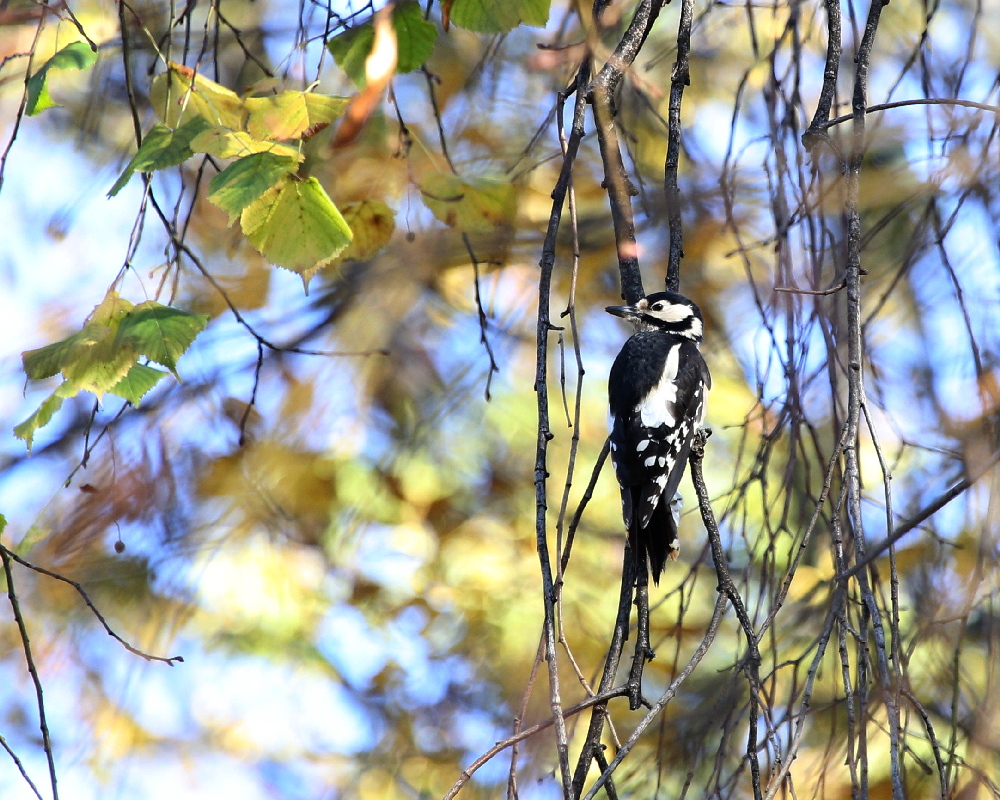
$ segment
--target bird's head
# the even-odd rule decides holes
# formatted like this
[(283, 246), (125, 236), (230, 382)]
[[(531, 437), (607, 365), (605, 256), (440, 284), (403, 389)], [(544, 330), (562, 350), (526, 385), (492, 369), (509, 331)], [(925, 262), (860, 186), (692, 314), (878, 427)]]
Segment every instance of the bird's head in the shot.
[(606, 308), (609, 313), (630, 320), (642, 330), (662, 330), (700, 342), (703, 338), (703, 318), (699, 308), (692, 301), (681, 295), (673, 292), (657, 292), (641, 299), (633, 306), (610, 306)]

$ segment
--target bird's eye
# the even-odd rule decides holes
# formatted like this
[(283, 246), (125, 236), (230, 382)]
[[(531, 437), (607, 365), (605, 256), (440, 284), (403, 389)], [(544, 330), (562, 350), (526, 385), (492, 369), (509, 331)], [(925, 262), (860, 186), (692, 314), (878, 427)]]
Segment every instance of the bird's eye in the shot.
[(661, 302), (656, 302), (651, 308), (651, 310), (656, 311), (661, 311), (663, 308), (663, 303)]

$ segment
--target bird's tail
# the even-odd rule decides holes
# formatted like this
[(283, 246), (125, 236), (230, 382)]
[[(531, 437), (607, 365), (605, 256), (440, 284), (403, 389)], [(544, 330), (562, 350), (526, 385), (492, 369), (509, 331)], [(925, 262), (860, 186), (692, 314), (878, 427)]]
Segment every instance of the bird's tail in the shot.
[[(676, 523), (671, 503), (661, 496), (645, 528), (640, 528), (640, 514), (633, 515), (629, 532), (629, 541), (637, 560), (637, 569), (647, 569), (647, 563), (654, 582), (657, 586), (668, 559), (675, 559), (679, 551), (679, 543)], [(639, 507), (638, 496), (632, 498), (634, 507)]]

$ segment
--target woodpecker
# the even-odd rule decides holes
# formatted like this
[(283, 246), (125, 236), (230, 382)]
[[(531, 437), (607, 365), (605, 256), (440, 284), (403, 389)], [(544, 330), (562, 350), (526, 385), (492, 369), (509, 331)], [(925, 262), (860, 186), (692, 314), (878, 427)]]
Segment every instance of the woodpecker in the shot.
[(703, 317), (695, 303), (674, 292), (658, 292), (644, 297), (632, 306), (608, 306), (607, 312), (632, 321), (640, 329), (627, 340), (612, 365), (609, 378), (609, 399), (611, 418), (611, 455), (621, 492), (624, 523), (640, 569), (646, 570), (647, 560), (656, 584), (668, 558), (675, 559), (679, 550), (677, 535), (677, 511), (674, 501), (695, 434), (703, 423), (711, 375), (698, 347), (703, 339)]

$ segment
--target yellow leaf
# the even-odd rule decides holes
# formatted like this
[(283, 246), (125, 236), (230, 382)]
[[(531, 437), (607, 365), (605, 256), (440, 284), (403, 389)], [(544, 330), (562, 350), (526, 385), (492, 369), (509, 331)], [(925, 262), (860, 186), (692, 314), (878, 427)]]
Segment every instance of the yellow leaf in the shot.
[(266, 152), (279, 156), (291, 157), (301, 162), (304, 158), (297, 147), (270, 141), (263, 141), (256, 139), (245, 131), (236, 131), (219, 126), (205, 131), (192, 139), (189, 146), (194, 153), (206, 153), (221, 159), (239, 158), (248, 155)]
[(201, 116), (213, 124), (233, 129), (242, 129), (247, 113), (242, 100), (234, 92), (182, 65), (171, 62), (167, 71), (153, 79), (149, 93), (151, 105), (164, 123), (173, 129), (196, 116)]
[(394, 230), (394, 212), (384, 202), (377, 200), (368, 200), (345, 205), (341, 211), (353, 234), (353, 241), (340, 256), (340, 260), (367, 260), (375, 256), (389, 241)]
[(300, 273), (306, 285), (315, 272), (327, 265), (351, 243), (352, 235), (349, 226), (314, 176), (303, 182), (286, 175), (279, 183), (245, 208), (240, 217), (242, 230), (250, 243), (275, 265)]
[(499, 179), (483, 178), (464, 179), (449, 173), (438, 172), (424, 177), (419, 186), (425, 203), (435, 216), (447, 225), (469, 233), (487, 233), (499, 226), (509, 225), (513, 222), (517, 208), (516, 188), (510, 183)]
[(244, 102), (249, 115), (247, 122), (247, 130), (252, 137), (262, 140), (269, 139), (285, 140), (298, 138), (320, 125), (326, 125), (341, 116), (349, 103), (349, 99), (299, 91), (285, 91), (276, 95), (257, 98), (248, 98)]

